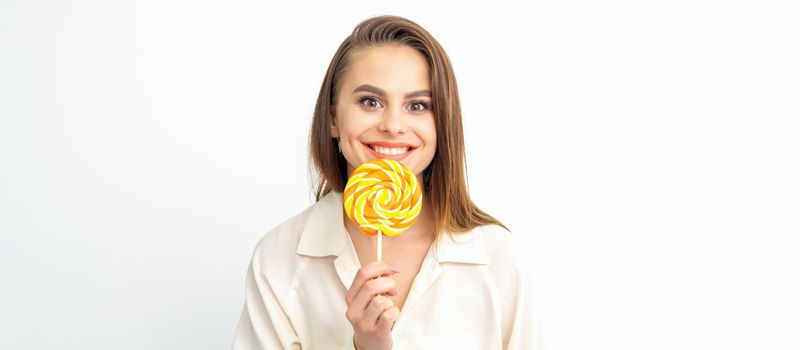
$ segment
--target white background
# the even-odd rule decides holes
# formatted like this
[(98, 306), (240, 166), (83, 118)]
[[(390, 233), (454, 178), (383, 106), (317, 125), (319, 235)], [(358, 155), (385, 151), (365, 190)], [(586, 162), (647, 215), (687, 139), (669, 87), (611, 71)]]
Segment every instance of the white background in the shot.
[(387, 5), (371, 2), (277, 5), (267, 1), (1, 1), (0, 8), (0, 349), (228, 349), (244, 299), (244, 275), (255, 243), (267, 231), (312, 203), (307, 158), (308, 133), (314, 104), (325, 70), (337, 47), (359, 21), (377, 14), (397, 14), (419, 22), (441, 42), (454, 64), (463, 103), (470, 191), (476, 203), (525, 239), (536, 275), (537, 301), (548, 349), (800, 349), (800, 140), (800, 25), (800, 13), (786, 1), (537, 1), (524, 6), (492, 1), (490, 5), (443, 5), (409, 1)]

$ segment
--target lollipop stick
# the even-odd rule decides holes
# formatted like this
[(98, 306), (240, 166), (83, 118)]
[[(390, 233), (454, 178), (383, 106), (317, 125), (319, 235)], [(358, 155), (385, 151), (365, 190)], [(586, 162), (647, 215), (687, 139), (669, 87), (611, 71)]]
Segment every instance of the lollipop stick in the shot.
[(378, 230), (378, 245), (377, 256), (377, 260), (380, 261), (382, 257), (382, 234), (380, 230)]

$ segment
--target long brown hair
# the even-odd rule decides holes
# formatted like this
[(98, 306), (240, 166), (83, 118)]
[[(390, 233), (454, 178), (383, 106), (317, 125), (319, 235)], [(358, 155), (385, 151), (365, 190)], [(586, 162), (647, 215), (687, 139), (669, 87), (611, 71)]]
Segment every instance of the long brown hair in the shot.
[(319, 175), (315, 195), (317, 201), (331, 191), (343, 192), (348, 179), (346, 159), (338, 152), (336, 141), (330, 134), (331, 119), (340, 87), (352, 53), (361, 48), (388, 45), (407, 45), (422, 54), (429, 66), (434, 118), (437, 137), (437, 149), (430, 165), (423, 171), (424, 193), (428, 195), (434, 218), (435, 236), (438, 240), (442, 231), (465, 232), (482, 225), (493, 224), (509, 229), (493, 217), (478, 208), (471, 200), (468, 194), (466, 178), (466, 162), (460, 103), (455, 76), (449, 59), (442, 47), (425, 29), (410, 20), (395, 16), (378, 16), (366, 20), (358, 24), (337, 50), (327, 70), (316, 102), (309, 143), (311, 160)]

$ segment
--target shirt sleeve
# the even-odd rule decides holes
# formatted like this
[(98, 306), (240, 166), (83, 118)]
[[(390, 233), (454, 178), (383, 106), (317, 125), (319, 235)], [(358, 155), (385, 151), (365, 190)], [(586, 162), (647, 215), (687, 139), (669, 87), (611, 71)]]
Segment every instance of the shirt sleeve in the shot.
[(247, 272), (246, 283), (246, 293), (245, 304), (242, 311), (234, 338), (233, 350), (278, 349), (301, 349), (300, 341), (283, 307), (277, 298), (272, 286), (262, 273), (257, 252), (253, 258)]
[[(302, 349), (299, 339), (285, 314), (282, 310), (266, 280), (262, 275), (253, 273), (257, 266), (251, 263), (247, 273), (246, 291), (246, 300), (238, 324), (234, 340), (233, 350), (272, 349)], [(339, 350), (356, 350), (352, 337)]]
[(510, 279), (512, 282), (511, 292), (508, 296), (513, 300), (512, 306), (509, 307), (510, 311), (507, 322), (509, 325), (508, 330), (504, 336), (504, 349), (519, 349), (544, 350), (540, 321), (534, 306), (534, 296), (532, 278), (532, 274), (528, 263), (521, 259), (523, 256), (519, 249), (525, 245), (512, 245), (512, 255), (514, 258), (514, 268), (509, 271), (512, 275)]

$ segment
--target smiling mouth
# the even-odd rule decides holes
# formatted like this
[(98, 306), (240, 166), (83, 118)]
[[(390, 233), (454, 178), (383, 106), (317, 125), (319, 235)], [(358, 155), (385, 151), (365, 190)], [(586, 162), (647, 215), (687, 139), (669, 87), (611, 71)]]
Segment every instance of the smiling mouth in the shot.
[(402, 155), (408, 152), (411, 148), (409, 147), (390, 148), (386, 147), (382, 147), (375, 145), (368, 145), (369, 148), (378, 153), (391, 156)]
[(373, 156), (380, 159), (385, 159), (402, 160), (405, 158), (417, 148), (414, 147), (407, 146), (399, 147), (387, 147), (379, 146), (375, 144), (364, 144), (370, 151)]

